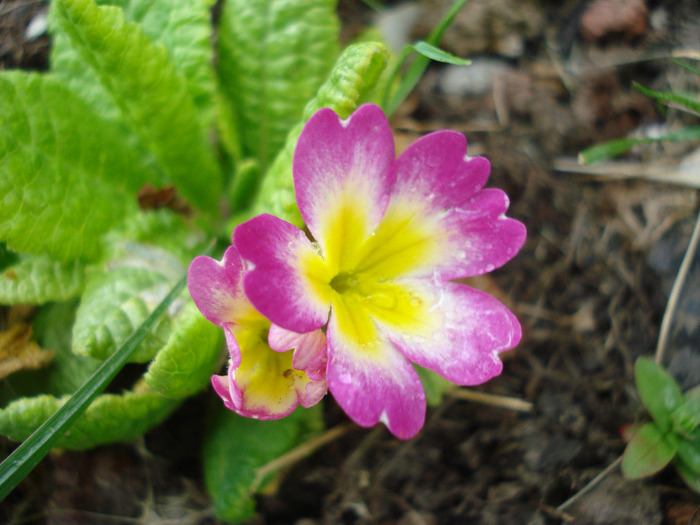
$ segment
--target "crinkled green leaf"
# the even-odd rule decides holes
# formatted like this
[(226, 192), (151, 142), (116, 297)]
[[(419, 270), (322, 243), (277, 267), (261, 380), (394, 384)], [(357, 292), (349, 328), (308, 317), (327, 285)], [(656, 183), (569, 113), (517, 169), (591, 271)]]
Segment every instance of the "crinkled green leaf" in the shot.
[(252, 517), (255, 511), (254, 492), (258, 487), (253, 487), (257, 469), (280, 456), (298, 444), (309, 431), (316, 431), (322, 427), (318, 406), (308, 410), (299, 408), (289, 416), (278, 420), (262, 421), (240, 417), (222, 407), (218, 407), (211, 422), (204, 446), (204, 467), (206, 484), (213, 500), (216, 514), (221, 519), (231, 523), (238, 523)]
[(254, 208), (255, 213), (270, 213), (300, 226), (303, 224), (296, 203), (292, 174), (292, 164), (295, 147), (305, 122), (319, 109), (325, 107), (331, 108), (342, 118), (347, 118), (359, 105), (364, 95), (372, 90), (388, 61), (389, 53), (383, 44), (375, 42), (366, 42), (349, 46), (338, 59), (325, 83), (320, 87), (316, 97), (309, 102), (304, 110), (302, 121), (297, 124), (290, 132), (284, 147), (278, 154), (263, 181)]
[(144, 379), (149, 386), (166, 397), (176, 399), (187, 397), (197, 392), (210, 382), (210, 377), (214, 372), (222, 354), (223, 332), (219, 327), (206, 320), (197, 309), (193, 302), (189, 301), (184, 307), (170, 336), (167, 343), (160, 351), (150, 365)]
[(142, 183), (155, 177), (153, 172), (139, 164), (139, 155), (128, 145), (121, 129), (108, 121), (99, 119), (86, 104), (51, 76), (4, 71), (0, 78), (0, 238), (16, 251), (47, 254), (63, 261), (79, 258), (95, 258), (101, 250), (100, 236), (126, 215), (136, 209), (135, 191)]
[(653, 423), (647, 423), (637, 430), (624, 452), (621, 466), (624, 476), (629, 479), (636, 479), (652, 475), (666, 466), (673, 458), (676, 453), (676, 449), (666, 438), (661, 430)]
[(80, 294), (83, 288), (85, 279), (85, 265), (79, 261), (61, 262), (44, 255), (22, 255), (17, 262), (5, 268), (0, 274), (0, 304), (41, 304), (51, 301), (62, 301), (75, 297)]
[[(161, 273), (147, 268), (128, 266), (113, 269), (91, 280), (87, 285), (78, 310), (73, 332), (73, 351), (78, 354), (90, 356), (99, 359), (107, 359), (148, 316), (153, 309), (167, 294), (173, 283)], [(157, 351), (166, 344), (171, 328), (171, 318), (165, 315), (141, 343), (130, 359), (134, 362), (145, 362), (153, 358)]]
[[(139, 23), (145, 35), (155, 42), (165, 45), (175, 66), (185, 77), (190, 92), (198, 109), (197, 116), (205, 126), (211, 126), (214, 118), (214, 101), (216, 89), (216, 81), (213, 65), (213, 48), (211, 44), (212, 28), (210, 9), (213, 4), (212, 0), (199, 0), (188, 2), (177, 0), (98, 0), (96, 4), (122, 7), (126, 21)], [(74, 92), (78, 93), (104, 115), (115, 119), (119, 119), (119, 110), (93, 70), (85, 67), (85, 63), (67, 35), (56, 22), (54, 17), (50, 17), (50, 28), (53, 38), (51, 54), (51, 70), (64, 79)]]
[(214, 209), (221, 191), (221, 182), (212, 147), (208, 142), (208, 132), (197, 117), (197, 109), (184, 74), (177, 69), (166, 48), (150, 40), (136, 23), (126, 22), (122, 9), (112, 6), (99, 6), (92, 0), (56, 0), (52, 3), (53, 15), (84, 60), (93, 70), (116, 104), (123, 119), (140, 139), (145, 148), (155, 156), (167, 179), (175, 184), (184, 196), (201, 209), (208, 210)]
[(284, 143), (288, 131), (301, 119), (303, 107), (314, 94), (328, 73), (338, 52), (338, 20), (335, 12), (336, 0), (227, 0), (222, 9), (219, 31), (219, 71), (223, 90), (232, 102), (239, 120), (244, 153), (257, 159), (264, 170)]
[[(91, 448), (102, 444), (133, 440), (166, 418), (178, 405), (177, 401), (167, 399), (153, 391), (142, 390), (127, 392), (121, 395), (108, 394), (100, 395), (64, 436), (57, 443), (56, 447), (79, 450)], [(15, 441), (23, 441), (59, 408), (66, 398), (58, 398), (48, 395), (19, 399), (0, 411), (0, 433)]]
[(153, 269), (172, 279), (177, 279), (184, 273), (192, 258), (204, 250), (206, 240), (200, 230), (195, 229), (180, 216), (167, 209), (160, 209), (144, 213), (140, 212), (128, 218), (117, 227), (111, 230), (105, 238), (105, 261), (113, 266), (116, 260), (120, 265), (127, 265)]
[(668, 431), (672, 425), (671, 414), (683, 403), (683, 395), (676, 381), (660, 366), (648, 357), (640, 357), (635, 364), (635, 380), (639, 394), (643, 403), (662, 432)]

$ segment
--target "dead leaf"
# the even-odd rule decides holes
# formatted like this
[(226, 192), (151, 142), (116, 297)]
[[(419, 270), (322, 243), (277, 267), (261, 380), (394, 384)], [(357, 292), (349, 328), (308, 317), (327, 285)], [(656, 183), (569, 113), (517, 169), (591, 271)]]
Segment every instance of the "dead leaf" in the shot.
[(0, 379), (20, 370), (31, 370), (40, 368), (48, 365), (53, 358), (54, 352), (50, 350), (41, 349), (37, 343), (32, 339), (32, 330), (31, 325), (22, 322), (13, 324), (5, 331), (0, 333)]

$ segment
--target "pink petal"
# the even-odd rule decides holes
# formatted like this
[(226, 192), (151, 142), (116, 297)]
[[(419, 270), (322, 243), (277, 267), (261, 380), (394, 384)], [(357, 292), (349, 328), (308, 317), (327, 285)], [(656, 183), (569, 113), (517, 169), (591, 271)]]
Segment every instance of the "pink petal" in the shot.
[(327, 359), (326, 346), (326, 336), (322, 330), (317, 330), (303, 334), (290, 331), (273, 324), (270, 329), (268, 336), (268, 343), (273, 350), (282, 352), (294, 349), (293, 365), (295, 369), (305, 371), (312, 380), (325, 380)]
[(490, 173), (490, 162), (482, 157), (466, 157), (467, 143), (463, 135), (454, 131), (442, 130), (421, 137), (404, 150), (395, 163), (396, 181), (392, 195), (405, 195), (426, 203), (435, 211), (440, 211), (460, 205), (483, 188)]
[(314, 291), (314, 278), (310, 277), (304, 264), (313, 259), (320, 260), (312, 245), (303, 232), (294, 226), (272, 215), (262, 214), (238, 226), (233, 235), (234, 244), (249, 267), (244, 279), (245, 293), (254, 306), (273, 323), (290, 330), (300, 333), (313, 331), (323, 326), (328, 318), (329, 304)]
[(423, 304), (420, 319), (416, 319), (414, 325), (397, 327), (384, 320), (377, 320), (380, 329), (403, 353), (407, 358), (423, 367), (433, 370), (452, 382), (462, 385), (474, 385), (482, 383), (500, 374), (503, 366), (497, 354), (517, 345), (521, 337), (521, 327), (514, 315), (496, 299), (485, 293), (462, 284), (447, 282), (412, 281), (403, 284), (415, 294)]
[(417, 434), (424, 424), (426, 405), (425, 394), (416, 371), (407, 359), (403, 356), (387, 341), (378, 341), (380, 356), (368, 356), (366, 351), (344, 336), (339, 330), (332, 315), (327, 330), (329, 358), (327, 376), (329, 390), (348, 416), (360, 426), (371, 427), (381, 420), (395, 436), (401, 439), (408, 439)]
[(235, 322), (241, 311), (248, 308), (248, 301), (243, 292), (242, 282), (243, 272), (243, 262), (237, 250), (233, 247), (229, 247), (226, 251), (221, 262), (206, 256), (198, 256), (191, 263), (188, 272), (188, 286), (190, 294), (197, 307), (208, 320), (217, 325), (222, 326), (224, 322)]
[(293, 167), (295, 189), (299, 208), (306, 225), (323, 250), (329, 236), (339, 235), (338, 227), (329, 216), (341, 212), (346, 205), (354, 209), (363, 220), (363, 224), (350, 224), (345, 226), (364, 229), (359, 236), (369, 236), (380, 220), (387, 203), (393, 180), (391, 167), (395, 157), (393, 137), (387, 118), (379, 107), (367, 103), (358, 109), (344, 122), (331, 109), (321, 109), (307, 122), (296, 146)]
[(527, 230), (522, 222), (504, 216), (509, 204), (508, 196), (501, 190), (488, 188), (477, 193), (466, 202), (450, 211), (441, 221), (444, 229), (450, 232), (449, 241), (451, 248), (450, 252), (435, 268), (435, 274), (441, 279), (457, 279), (487, 273), (503, 265), (515, 256), (525, 242)]

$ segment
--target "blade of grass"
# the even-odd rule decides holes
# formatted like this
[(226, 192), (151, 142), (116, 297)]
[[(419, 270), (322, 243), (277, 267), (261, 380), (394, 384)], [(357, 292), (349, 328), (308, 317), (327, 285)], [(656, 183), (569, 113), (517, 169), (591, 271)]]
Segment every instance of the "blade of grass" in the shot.
[(676, 59), (670, 59), (672, 60), (670, 61), (679, 66), (696, 75), (700, 76), (700, 68), (697, 68), (683, 61)]
[(107, 385), (121, 369), (135, 349), (185, 286), (186, 275), (175, 285), (139, 328), (135, 330), (120, 348), (116, 350), (74, 394), (22, 444), (0, 464), (0, 501), (4, 500), (11, 491), (19, 484), (50, 450), (55, 443), (87, 408), (94, 399)]
[(634, 82), (634, 87), (644, 94), (657, 100), (665, 104), (674, 103), (684, 107), (678, 109), (687, 109), (694, 114), (700, 115), (700, 102), (691, 98), (672, 92), (664, 92), (652, 90), (645, 87), (638, 83)]
[[(387, 84), (388, 87), (382, 105), (384, 110), (387, 115), (391, 115), (415, 87), (422, 76), (430, 61), (429, 58), (423, 55), (418, 55), (412, 63), (398, 88), (392, 94), (389, 90), (393, 83), (392, 80), (396, 77), (406, 61), (413, 51), (410, 45), (406, 47), (401, 53), (396, 65), (389, 78), (391, 79)], [(430, 34), (426, 40), (427, 44), (434, 46), (438, 45), (445, 31), (453, 21), (460, 9), (466, 4), (468, 0), (456, 0), (439, 24)]]
[(628, 151), (636, 145), (665, 141), (674, 141), (700, 139), (700, 126), (696, 126), (673, 132), (657, 137), (629, 138), (617, 139), (599, 144), (586, 149), (579, 153), (579, 164), (586, 165), (617, 156)]

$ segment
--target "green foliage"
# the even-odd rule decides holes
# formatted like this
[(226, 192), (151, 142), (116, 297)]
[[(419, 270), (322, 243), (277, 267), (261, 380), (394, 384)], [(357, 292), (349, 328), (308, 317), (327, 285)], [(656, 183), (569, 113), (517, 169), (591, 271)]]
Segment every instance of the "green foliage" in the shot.
[(219, 34), (220, 76), (223, 89), (230, 101), (239, 120), (239, 128), (246, 131), (240, 135), (244, 154), (256, 158), (264, 170), (284, 143), (287, 133), (301, 117), (303, 108), (325, 78), (338, 52), (338, 21), (335, 12), (336, 0), (310, 0), (302, 2), (285, 0), (249, 0), (226, 2), (222, 9)]
[(154, 390), (168, 398), (179, 399), (187, 397), (197, 392), (207, 385), (219, 362), (223, 340), (223, 331), (205, 319), (191, 301), (183, 306), (183, 311), (179, 314), (178, 321), (166, 343), (151, 363), (144, 377), (145, 382)]
[(471, 60), (464, 59), (451, 54), (425, 41), (418, 41), (411, 46), (412, 49), (421, 55), (434, 61), (456, 65), (462, 65), (462, 66), (471, 64)]
[(427, 402), (429, 406), (435, 406), (442, 402), (445, 392), (455, 387), (455, 384), (450, 382), (435, 372), (419, 366), (418, 365), (414, 365), (425, 391)]
[(146, 36), (139, 25), (126, 21), (122, 10), (113, 6), (98, 6), (91, 0), (57, 0), (51, 4), (54, 17), (84, 61), (90, 66), (119, 109), (121, 116), (157, 160), (158, 166), (165, 175), (165, 180), (176, 184), (184, 196), (201, 209), (208, 210), (215, 206), (221, 191), (220, 175), (206, 130), (197, 118), (197, 110), (184, 75), (178, 71), (164, 46), (156, 44)]
[[(112, 270), (107, 273), (100, 275), (89, 283), (84, 293), (73, 330), (73, 351), (78, 354), (90, 356), (102, 360), (107, 358), (146, 319), (153, 308), (166, 294), (172, 285), (161, 273), (144, 268), (136, 268), (127, 266)], [(149, 335), (145, 338), (131, 358), (135, 362), (146, 362), (153, 358), (156, 353), (166, 342), (172, 325), (167, 318), (159, 321)]]
[(649, 476), (657, 472), (671, 462), (689, 486), (697, 491), (700, 484), (700, 387), (694, 388), (684, 395), (673, 378), (650, 358), (640, 357), (635, 364), (635, 378), (638, 391), (644, 405), (652, 416), (653, 421), (645, 424), (635, 431), (623, 455), (622, 468), (625, 477), (633, 479)]
[(85, 278), (85, 265), (77, 260), (66, 262), (57, 261), (46, 255), (22, 255), (17, 262), (6, 267), (0, 274), (0, 304), (10, 304), (23, 303), (40, 305), (52, 301), (63, 301), (78, 296), (83, 290)]
[[(213, 499), (216, 512), (219, 517), (230, 523), (239, 523), (254, 516), (255, 505), (253, 495), (260, 486), (255, 486), (257, 470), (261, 467), (299, 444), (310, 431), (316, 431), (322, 428), (321, 417), (318, 407), (308, 410), (298, 409), (291, 415), (279, 420), (261, 421), (240, 417), (220, 407), (216, 408), (204, 446), (204, 464), (206, 484)], [(265, 482), (270, 479), (259, 480)]]
[(62, 261), (81, 258), (93, 259), (101, 252), (100, 236), (128, 214), (136, 211), (136, 202), (130, 195), (143, 180), (149, 181), (154, 178), (152, 171), (134, 169), (140, 159), (119, 127), (96, 116), (87, 105), (52, 76), (5, 71), (0, 77), (0, 197), (0, 237), (13, 250), (37, 254), (43, 253)]

